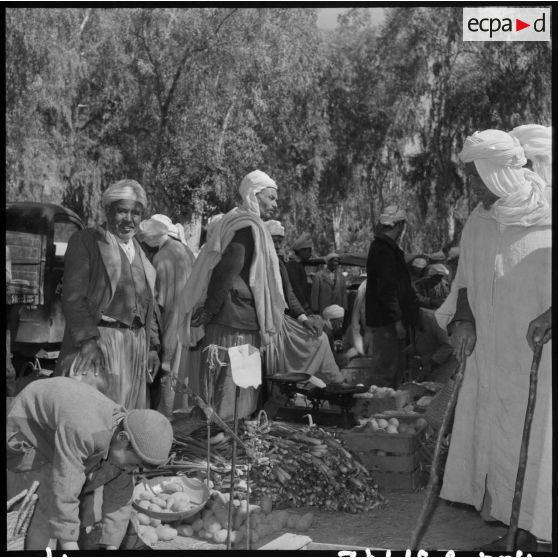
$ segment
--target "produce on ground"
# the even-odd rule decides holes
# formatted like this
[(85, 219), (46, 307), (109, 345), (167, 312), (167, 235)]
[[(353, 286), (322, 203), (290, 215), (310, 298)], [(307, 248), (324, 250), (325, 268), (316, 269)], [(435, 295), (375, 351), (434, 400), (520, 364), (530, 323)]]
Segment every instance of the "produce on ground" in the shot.
[(367, 419), (363, 418), (359, 419), (359, 425), (353, 430), (363, 432), (369, 431), (372, 432), (384, 432), (388, 434), (402, 434), (413, 435), (423, 430), (428, 424), (426, 420), (422, 417), (417, 418), (414, 422), (410, 422), (407, 420), (400, 420), (396, 417), (392, 417), (388, 419), (372, 417)]

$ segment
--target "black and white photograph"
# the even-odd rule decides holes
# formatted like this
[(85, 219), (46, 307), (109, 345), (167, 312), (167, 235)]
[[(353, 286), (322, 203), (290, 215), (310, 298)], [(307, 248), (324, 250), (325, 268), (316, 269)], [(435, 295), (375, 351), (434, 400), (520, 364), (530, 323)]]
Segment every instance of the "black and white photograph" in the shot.
[(13, 3), (5, 5), (6, 475), (7, 524), (5, 550), (43, 556), (114, 552), (126, 555), (299, 553), (351, 557), (389, 554), (492, 556), (548, 555), (553, 552), (552, 387), (552, 8), (550, 4), (374, 3)]

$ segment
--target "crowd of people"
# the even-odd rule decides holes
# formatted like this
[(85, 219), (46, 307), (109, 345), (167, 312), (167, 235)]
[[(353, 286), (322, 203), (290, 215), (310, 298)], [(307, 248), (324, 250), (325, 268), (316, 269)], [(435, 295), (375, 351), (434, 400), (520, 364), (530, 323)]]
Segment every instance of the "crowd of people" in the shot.
[[(235, 408), (239, 417), (249, 417), (262, 403), (258, 389), (246, 388), (238, 399), (226, 348), (247, 343), (261, 352), (264, 375), (304, 371), (332, 385), (346, 382), (342, 367), (354, 356), (367, 355), (388, 384), (398, 387), (411, 362), (419, 362), (419, 378), (447, 382), (459, 361), (467, 359), (465, 379), (459, 398), (442, 495), (449, 500), (471, 504), (489, 517), (508, 523), (527, 397), (530, 357), (535, 344), (549, 342), (551, 335), (550, 267), (551, 263), (550, 128), (522, 126), (509, 133), (490, 129), (468, 137), (460, 155), (473, 191), (480, 201), (465, 225), (460, 245), (428, 254), (406, 255), (400, 247), (407, 225), (407, 213), (398, 205), (388, 205), (381, 213), (367, 257), (366, 275), (351, 306), (339, 255), (333, 251), (324, 258), (325, 264), (309, 281), (305, 266), (312, 254), (312, 238), (305, 232), (291, 245), (292, 257), (284, 257), (285, 228), (276, 218), (280, 188), (270, 176), (258, 169), (246, 175), (238, 187), (240, 202), (235, 208), (208, 221), (205, 241), (196, 258), (186, 244), (182, 227), (163, 215), (146, 216), (148, 204), (144, 189), (136, 180), (121, 180), (108, 187), (101, 198), (107, 219), (102, 225), (73, 234), (66, 252), (62, 299), (66, 328), (55, 378), (32, 383), (18, 395), (7, 419), (14, 491), (33, 478), (43, 479), (46, 501), (42, 519), (29, 548), (41, 548), (46, 539), (61, 539), (63, 548), (76, 548), (79, 533), (78, 504), (92, 486), (106, 485), (102, 544), (117, 548), (122, 536), (121, 522), (113, 510), (122, 510), (130, 486), (117, 475), (142, 463), (163, 463), (170, 448), (168, 419), (175, 410), (193, 411), (193, 400), (172, 387), (182, 382), (211, 405), (223, 420), (232, 420)], [(551, 400), (550, 351), (545, 350), (542, 360), (534, 427), (539, 435), (532, 438), (520, 525), (526, 538), (551, 539)], [(27, 448), (38, 448), (41, 435), (50, 448), (35, 469)], [(93, 480), (104, 461), (117, 468)], [(75, 421), (71, 412), (81, 413), (83, 422)], [(109, 490), (118, 484), (118, 498)], [(153, 445), (157, 429), (162, 437)], [(46, 480), (45, 469), (55, 480)], [(529, 157), (533, 171), (525, 166)]]

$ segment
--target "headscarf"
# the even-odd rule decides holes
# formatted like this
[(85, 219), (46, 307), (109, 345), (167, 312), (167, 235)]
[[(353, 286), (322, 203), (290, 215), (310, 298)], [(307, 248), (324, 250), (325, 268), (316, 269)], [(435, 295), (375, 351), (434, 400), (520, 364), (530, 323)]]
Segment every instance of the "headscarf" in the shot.
[(385, 208), (379, 219), (380, 224), (384, 225), (393, 226), (398, 222), (407, 220), (407, 216), (405, 210), (399, 209), (396, 205), (392, 205)]
[(257, 214), (259, 217), (260, 213), (259, 204), (256, 197), (256, 194), (267, 188), (272, 188), (277, 189), (277, 184), (265, 173), (259, 170), (255, 170), (245, 176), (242, 181), (239, 188), (239, 193), (242, 199), (242, 207), (247, 210)]
[(137, 236), (138, 240), (146, 243), (151, 246), (158, 246), (168, 238), (168, 225), (160, 220), (154, 218), (154, 216), (149, 219), (141, 222), (138, 229)]
[(311, 237), (307, 234), (303, 234), (293, 243), (292, 248), (294, 252), (307, 248), (312, 248), (312, 241)]
[(145, 210), (147, 206), (147, 199), (145, 191), (137, 181), (128, 179), (123, 179), (111, 185), (103, 192), (102, 199), (102, 205), (105, 210), (113, 203), (120, 200), (129, 200), (140, 203)]
[(331, 259), (335, 258), (339, 259), (339, 255), (337, 253), (333, 252), (328, 254), (324, 257), (324, 259), (327, 264)]
[(428, 268), (426, 272), (428, 277), (436, 276), (437, 275), (447, 276), (449, 275), (449, 271), (445, 265), (441, 264), (433, 264), (428, 267)]
[(281, 223), (279, 221), (275, 220), (269, 220), (265, 222), (266, 226), (272, 237), (273, 236), (279, 236), (284, 237), (285, 235), (285, 230)]
[(550, 224), (551, 216), (550, 208), (544, 192), (545, 184), (537, 174), (523, 167), (526, 161), (523, 149), (517, 139), (502, 131), (489, 129), (482, 132), (476, 132), (467, 138), (459, 157), (464, 163), (473, 162), (482, 180), (489, 190), (499, 198), (486, 213), (499, 223), (508, 226), (533, 226)]
[(524, 150), (526, 157), (533, 162), (533, 169), (550, 187), (552, 180), (552, 128), (534, 124), (529, 124), (516, 127), (508, 134), (513, 137), (517, 138)]

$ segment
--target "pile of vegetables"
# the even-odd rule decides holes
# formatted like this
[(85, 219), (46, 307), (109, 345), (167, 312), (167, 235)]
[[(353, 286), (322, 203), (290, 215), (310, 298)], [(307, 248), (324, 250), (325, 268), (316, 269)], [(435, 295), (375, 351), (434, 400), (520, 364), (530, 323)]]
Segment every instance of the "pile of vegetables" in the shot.
[(377, 485), (366, 468), (354, 457), (331, 432), (314, 426), (309, 427), (277, 422), (273, 422), (270, 432), (249, 439), (257, 454), (262, 456), (251, 472), (250, 485), (255, 500), (268, 496), (275, 508), (290, 507), (318, 506), (323, 510), (355, 512), (370, 510), (380, 504), (383, 500), (377, 489)]

